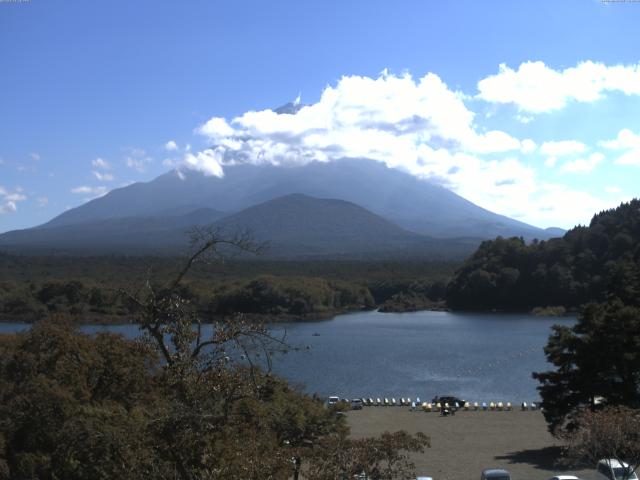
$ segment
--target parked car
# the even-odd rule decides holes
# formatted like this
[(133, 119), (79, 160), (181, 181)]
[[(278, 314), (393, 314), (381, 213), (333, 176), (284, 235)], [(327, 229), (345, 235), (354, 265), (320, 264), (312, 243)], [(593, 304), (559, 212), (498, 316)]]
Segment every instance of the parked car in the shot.
[(415, 478), (417, 479), (415, 480), (433, 480), (433, 478), (432, 477), (420, 476)]
[(450, 408), (456, 408), (456, 403), (458, 404), (458, 408), (462, 408), (466, 402), (466, 401), (458, 398), (454, 396), (435, 396), (432, 401), (432, 404), (440, 403), (442, 405), (446, 403), (448, 404)]
[(352, 410), (359, 410), (363, 408), (363, 403), (361, 399), (355, 398), (357, 399), (352, 399), (350, 403), (350, 406)]
[(340, 400), (340, 398), (336, 396), (330, 396), (328, 399), (328, 404), (329, 406), (337, 404)]
[(551, 480), (580, 480), (579, 477), (578, 477), (571, 475), (558, 475), (548, 479)]
[[(616, 480), (620, 480), (624, 478), (625, 473), (627, 473), (632, 469), (629, 465), (623, 462), (622, 463), (615, 459), (600, 459), (596, 467), (597, 475), (599, 479)], [(638, 476), (635, 472), (631, 472), (631, 476), (626, 477), (630, 480), (638, 480)]]
[(481, 480), (512, 480), (509, 472), (503, 469), (487, 469), (482, 472)]

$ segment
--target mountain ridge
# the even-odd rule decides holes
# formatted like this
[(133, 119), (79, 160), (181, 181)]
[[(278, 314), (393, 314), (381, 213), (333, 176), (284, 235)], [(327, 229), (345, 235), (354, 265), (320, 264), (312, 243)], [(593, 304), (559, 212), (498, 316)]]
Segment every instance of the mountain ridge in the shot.
[(375, 214), (353, 203), (336, 199), (320, 199), (302, 194), (288, 194), (228, 215), (212, 209), (201, 208), (173, 217), (129, 217), (113, 218), (10, 232), (0, 236), (0, 246), (12, 250), (37, 250), (48, 249), (61, 253), (120, 253), (175, 254), (187, 249), (189, 227), (211, 225), (223, 234), (248, 229), (257, 242), (268, 242), (270, 246), (265, 255), (270, 258), (370, 258), (377, 256), (387, 258), (411, 257), (430, 258), (460, 258), (470, 253), (480, 243), (480, 239), (467, 238), (440, 240), (410, 232)]
[(313, 162), (297, 166), (250, 165), (246, 164), (227, 166), (223, 178), (208, 176), (192, 170), (168, 172), (147, 183), (140, 183), (114, 190), (103, 196), (62, 214), (41, 226), (46, 228), (90, 220), (132, 216), (149, 216), (161, 211), (188, 205), (207, 207), (231, 213), (290, 193), (301, 193), (318, 198), (329, 198), (350, 201), (387, 219), (405, 229), (430, 236), (443, 238), (464, 236), (486, 238), (500, 236), (522, 236), (527, 239), (544, 239), (557, 235), (557, 231), (550, 232), (490, 211), (476, 205), (441, 186), (415, 177), (407, 173), (370, 160), (344, 159), (336, 162)]

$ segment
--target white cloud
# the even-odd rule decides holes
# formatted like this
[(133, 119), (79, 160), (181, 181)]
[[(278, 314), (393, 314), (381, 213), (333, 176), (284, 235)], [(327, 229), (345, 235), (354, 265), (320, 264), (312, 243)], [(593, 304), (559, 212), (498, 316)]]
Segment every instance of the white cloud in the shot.
[(184, 158), (187, 165), (214, 175), (220, 175), (222, 166), (237, 163), (303, 164), (312, 161), (330, 161), (344, 157), (363, 158), (384, 162), (391, 167), (401, 167), (417, 175), (430, 176), (442, 173), (428, 167), (434, 163), (431, 158), (441, 149), (454, 153), (485, 154), (514, 151), (530, 151), (535, 144), (529, 139), (521, 141), (502, 131), (477, 132), (473, 123), (474, 113), (465, 106), (462, 93), (451, 91), (437, 75), (430, 73), (415, 81), (410, 75), (397, 76), (384, 73), (378, 78), (354, 76), (343, 77), (335, 86), (326, 86), (318, 103), (302, 107), (296, 114), (277, 114), (271, 110), (251, 111), (229, 121), (216, 116), (196, 130), (208, 138), (215, 148), (196, 155), (189, 154)]
[(487, 77), (478, 82), (478, 97), (489, 102), (515, 105), (522, 111), (534, 113), (548, 112), (564, 108), (570, 101), (583, 102), (592, 102), (601, 98), (608, 92), (616, 91), (629, 95), (640, 95), (640, 64), (626, 66), (622, 65), (609, 66), (591, 61), (582, 62), (573, 67), (562, 70), (553, 70), (540, 61), (532, 62), (523, 62), (516, 71), (504, 64), (500, 64), (498, 73)]
[(15, 202), (11, 201), (3, 201), (0, 205), (0, 214), (9, 213), (13, 213), (17, 211), (17, 207)]
[(640, 135), (634, 133), (628, 129), (622, 129), (618, 134), (616, 138), (612, 140), (599, 142), (599, 145), (605, 148), (624, 151), (614, 162), (615, 164), (622, 165), (627, 165), (640, 166)]
[(180, 162), (170, 158), (167, 158), (162, 161), (162, 165), (165, 167), (169, 168), (173, 168), (178, 165), (180, 164)]
[(137, 148), (127, 148), (128, 154), (125, 158), (125, 163), (128, 167), (138, 171), (139, 172), (145, 172), (148, 165), (154, 161), (143, 149)]
[(33, 173), (37, 172), (37, 169), (34, 167), (30, 165), (19, 164), (18, 166), (17, 164), (16, 170), (20, 172), (28, 172)]
[(229, 126), (224, 118), (214, 117), (209, 120), (197, 130), (199, 134), (200, 133), (211, 138), (218, 138), (232, 136), (235, 134), (234, 130)]
[(113, 174), (107, 173), (102, 173), (98, 171), (92, 171), (92, 173), (95, 177), (97, 179), (100, 181), (113, 181), (115, 177), (114, 176)]
[(622, 190), (620, 187), (616, 186), (606, 186), (605, 189), (606, 192), (609, 193), (613, 194), (617, 194), (622, 192)]
[(22, 193), (22, 189), (19, 187), (17, 187), (12, 191), (0, 186), (0, 213), (13, 213), (17, 211), (18, 203), (26, 200), (27, 196)]
[(48, 198), (43, 196), (44, 197), (38, 197), (36, 200), (37, 204), (39, 207), (43, 207), (47, 205), (49, 201), (49, 199)]
[[(545, 166), (551, 168), (555, 166), (558, 162), (558, 157), (573, 155), (585, 152), (587, 150), (587, 146), (581, 142), (573, 140), (566, 140), (562, 141), (549, 141), (542, 144), (540, 148), (540, 153), (548, 156), (544, 163)], [(569, 167), (570, 170), (573, 167)]]
[[(190, 153), (186, 154), (185, 159), (185, 164), (190, 168), (201, 171), (209, 175), (220, 177), (224, 176), (222, 165), (222, 156), (225, 154), (218, 148), (216, 149), (207, 149), (194, 155)], [(181, 173), (178, 171), (180, 178), (184, 179)]]
[(107, 170), (111, 169), (111, 166), (108, 161), (105, 160), (101, 158), (96, 158), (96, 159), (92, 161), (92, 163), (93, 167), (105, 170)]
[[(212, 147), (197, 153), (186, 152), (179, 167), (195, 169), (210, 175), (223, 176), (225, 166), (241, 163), (285, 165), (305, 164), (312, 161), (327, 162), (347, 158), (369, 159), (439, 183), (484, 208), (542, 226), (572, 226), (577, 221), (588, 221), (593, 212), (611, 206), (590, 195), (563, 185), (549, 185), (541, 182), (535, 169), (518, 157), (539, 151), (549, 156), (545, 164), (552, 165), (570, 155), (587, 154), (589, 147), (575, 140), (537, 144), (530, 138), (519, 139), (501, 130), (484, 131), (475, 123), (476, 115), (464, 104), (468, 97), (452, 90), (435, 74), (430, 73), (419, 79), (413, 79), (410, 75), (394, 76), (385, 72), (378, 79), (356, 76), (343, 77), (336, 85), (326, 87), (317, 103), (304, 106), (295, 114), (277, 114), (270, 110), (250, 111), (230, 120), (214, 116), (195, 131), (205, 136)], [(566, 171), (583, 172), (594, 168), (605, 157), (597, 153), (564, 165)], [(176, 166), (172, 162), (166, 160), (166, 166)], [(556, 201), (566, 202), (557, 206)]]
[(586, 192), (576, 190), (565, 185), (555, 184), (543, 184), (537, 193), (531, 198), (534, 202), (524, 218), (537, 218), (539, 225), (569, 227), (579, 224), (587, 225), (596, 212), (615, 207), (618, 201), (605, 201)]
[(537, 147), (536, 143), (532, 140), (530, 139), (526, 139), (521, 142), (521, 149), (522, 153), (526, 154), (531, 153), (535, 151)]
[(174, 151), (178, 150), (178, 146), (176, 142), (173, 140), (169, 140), (169, 141), (165, 143), (164, 148), (165, 150), (170, 151)]
[(531, 116), (524, 115), (520, 114), (517, 114), (515, 118), (518, 121), (521, 123), (525, 124), (529, 124), (534, 118)]
[(94, 186), (96, 187), (88, 186), (79, 186), (71, 189), (71, 193), (85, 195), (87, 195), (89, 199), (94, 198), (100, 197), (104, 195), (109, 191), (107, 187), (103, 186)]
[(566, 163), (562, 166), (562, 171), (572, 173), (586, 174), (592, 172), (596, 167), (600, 163), (606, 158), (601, 152), (595, 152), (590, 155), (586, 158), (581, 158), (570, 161)]
[(39, 153), (35, 152), (31, 152), (30, 155), (32, 159), (37, 161), (40, 160), (41, 157)]
[(585, 144), (581, 142), (573, 140), (566, 140), (564, 141), (549, 141), (542, 144), (540, 148), (540, 152), (545, 155), (554, 156), (563, 156), (585, 152), (587, 148)]

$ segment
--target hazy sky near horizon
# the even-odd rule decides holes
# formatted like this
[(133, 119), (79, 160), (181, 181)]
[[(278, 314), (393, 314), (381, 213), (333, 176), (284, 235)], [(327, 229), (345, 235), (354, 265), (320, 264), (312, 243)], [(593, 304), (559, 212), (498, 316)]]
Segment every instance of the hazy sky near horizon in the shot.
[[(586, 224), (594, 213), (640, 195), (640, 2), (585, 0), (542, 1), (270, 1), (151, 1), (0, 0), (0, 232), (37, 225), (77, 205), (133, 182), (147, 181), (172, 168), (194, 168), (213, 175), (223, 175), (225, 162), (269, 162), (284, 165), (349, 157), (368, 158), (445, 185), (481, 207), (542, 227)], [(304, 107), (295, 115), (276, 115), (268, 109), (299, 100)]]

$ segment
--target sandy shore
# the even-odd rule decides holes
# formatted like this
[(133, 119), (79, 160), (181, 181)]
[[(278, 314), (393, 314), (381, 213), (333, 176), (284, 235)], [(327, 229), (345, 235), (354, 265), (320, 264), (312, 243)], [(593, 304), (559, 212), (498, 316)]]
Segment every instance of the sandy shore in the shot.
[(454, 416), (442, 417), (437, 413), (411, 412), (408, 407), (366, 407), (362, 410), (348, 412), (347, 416), (352, 436), (357, 437), (377, 435), (385, 431), (405, 430), (411, 433), (422, 432), (431, 437), (431, 448), (413, 457), (417, 475), (431, 476), (436, 480), (478, 480), (483, 469), (495, 467), (504, 468), (510, 471), (514, 480), (546, 480), (559, 473), (572, 473), (585, 480), (594, 480), (593, 469), (581, 470), (570, 470), (558, 464), (561, 443), (549, 434), (542, 414), (538, 411), (460, 411)]

